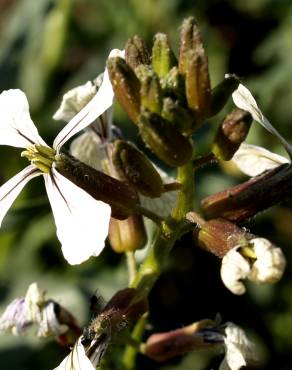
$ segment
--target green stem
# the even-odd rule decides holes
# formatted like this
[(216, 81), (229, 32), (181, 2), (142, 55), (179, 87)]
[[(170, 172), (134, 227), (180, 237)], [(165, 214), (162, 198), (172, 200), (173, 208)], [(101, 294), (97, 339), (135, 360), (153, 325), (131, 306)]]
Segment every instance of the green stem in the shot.
[(128, 269), (129, 283), (130, 286), (135, 277), (137, 270), (137, 268), (135, 256), (134, 252), (130, 251), (128, 252), (126, 252), (127, 264)]

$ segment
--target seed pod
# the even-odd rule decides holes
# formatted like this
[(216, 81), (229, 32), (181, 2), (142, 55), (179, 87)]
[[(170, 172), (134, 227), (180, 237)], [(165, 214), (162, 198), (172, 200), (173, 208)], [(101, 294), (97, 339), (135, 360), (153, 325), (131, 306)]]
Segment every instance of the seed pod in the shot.
[(211, 117), (215, 115), (219, 112), (220, 112), (227, 102), (233, 91), (236, 90), (240, 82), (237, 76), (233, 74), (226, 74), (224, 80), (219, 83), (211, 92), (211, 104), (209, 117)]
[(178, 64), (175, 56), (172, 50), (169, 45), (167, 35), (162, 33), (155, 34), (154, 41), (152, 51), (152, 65), (154, 70), (160, 78), (165, 76), (169, 71), (173, 67)]
[(147, 157), (132, 144), (121, 140), (118, 140), (113, 143), (112, 160), (116, 171), (121, 179), (124, 179), (132, 185), (137, 191), (146, 196), (151, 197), (159, 197), (163, 192), (164, 188), (162, 180), (159, 174)]
[(181, 29), (180, 41), (179, 60), (179, 72), (184, 75), (187, 71), (188, 67), (189, 51), (197, 52), (199, 49), (201, 54), (203, 49), (204, 51), (201, 35), (198, 27), (194, 17), (189, 17), (183, 21)]
[(121, 253), (129, 251), (134, 251), (141, 248), (146, 244), (147, 238), (143, 220), (141, 215), (130, 215), (127, 219), (123, 220), (119, 220), (111, 218), (109, 230), (109, 242), (113, 250), (118, 253)]
[(238, 149), (241, 143), (245, 140), (250, 128), (252, 121), (252, 116), (247, 112), (237, 108), (232, 111), (223, 121), (219, 127), (214, 140), (212, 148), (212, 151), (218, 159), (226, 161), (230, 160)]
[(140, 117), (139, 130), (142, 138), (145, 143), (157, 156), (159, 158), (169, 165), (174, 167), (183, 165), (192, 158), (192, 146), (188, 139), (181, 134), (177, 128), (173, 126), (173, 124), (155, 113), (144, 112)]
[(144, 40), (137, 35), (135, 35), (135, 36), (129, 39), (128, 40), (125, 47), (125, 59), (127, 64), (134, 70), (135, 70), (135, 68), (141, 64), (146, 64), (146, 65), (150, 64), (150, 55), (145, 44)]
[(140, 91), (141, 85), (139, 80), (130, 66), (126, 64), (125, 60), (119, 57), (118, 57), (108, 59), (107, 65), (109, 76), (117, 99), (127, 113), (131, 120), (135, 123), (137, 123), (139, 118), (140, 112)]
[(161, 112), (162, 100), (162, 95), (160, 83), (157, 75), (152, 71), (151, 70), (141, 81), (141, 102), (142, 106), (150, 111), (155, 113), (159, 113)]
[(134, 212), (135, 208), (138, 203), (138, 198), (135, 190), (125, 183), (92, 168), (68, 154), (63, 153), (60, 154), (58, 159), (55, 163), (55, 169), (68, 179), (91, 195), (94, 199), (103, 201), (111, 206), (112, 210), (112, 217), (120, 219), (124, 219)]

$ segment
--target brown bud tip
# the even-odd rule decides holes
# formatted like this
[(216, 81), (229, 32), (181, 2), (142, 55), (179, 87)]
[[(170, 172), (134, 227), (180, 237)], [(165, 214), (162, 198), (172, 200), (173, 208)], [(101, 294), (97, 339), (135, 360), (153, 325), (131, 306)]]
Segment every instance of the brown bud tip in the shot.
[(129, 39), (128, 40), (125, 47), (125, 58), (126, 62), (133, 70), (141, 64), (145, 64), (146, 65), (150, 64), (150, 55), (143, 39), (136, 35), (135, 36)]
[(243, 229), (239, 227), (235, 224), (222, 218), (218, 218), (205, 222), (201, 227), (197, 235), (197, 239), (199, 246), (207, 250), (212, 253), (221, 258), (231, 249), (238, 245), (242, 244), (247, 236), (247, 232)]
[(240, 145), (246, 138), (250, 128), (252, 121), (251, 115), (247, 112), (237, 108), (232, 111), (223, 121), (219, 127), (214, 140), (213, 145), (212, 151), (218, 159), (226, 161), (230, 160), (238, 149)]
[(140, 116), (139, 128), (141, 136), (146, 145), (162, 160), (170, 166), (181, 166), (190, 160), (192, 156), (192, 147), (188, 139), (181, 134), (178, 129), (172, 125), (173, 124), (160, 116), (153, 113), (145, 112)]
[(128, 182), (140, 193), (146, 196), (153, 197), (159, 197), (163, 192), (163, 182), (158, 172), (146, 156), (132, 144), (121, 140), (118, 140), (113, 143), (112, 160), (115, 168), (121, 179), (124, 179)]
[(135, 212), (135, 208), (138, 203), (138, 199), (136, 191), (127, 184), (96, 170), (66, 153), (62, 153), (56, 162), (56, 170), (71, 181), (76, 185), (84, 190), (91, 195), (94, 199), (103, 201), (111, 206), (112, 210), (112, 217), (120, 219), (125, 219), (131, 214)]
[(142, 216), (138, 215), (131, 215), (125, 220), (111, 219), (109, 229), (109, 242), (114, 251), (118, 253), (121, 253), (129, 251), (134, 251), (141, 248), (146, 244), (147, 238)]
[(138, 122), (140, 111), (140, 82), (133, 70), (125, 61), (125, 60), (119, 57), (117, 57), (108, 59), (107, 65), (109, 76), (117, 99), (127, 113), (130, 118), (134, 123)]
[(169, 45), (167, 35), (162, 33), (155, 34), (154, 41), (152, 51), (152, 65), (154, 70), (160, 78), (164, 76), (168, 73), (171, 68), (178, 64), (175, 56), (172, 50)]

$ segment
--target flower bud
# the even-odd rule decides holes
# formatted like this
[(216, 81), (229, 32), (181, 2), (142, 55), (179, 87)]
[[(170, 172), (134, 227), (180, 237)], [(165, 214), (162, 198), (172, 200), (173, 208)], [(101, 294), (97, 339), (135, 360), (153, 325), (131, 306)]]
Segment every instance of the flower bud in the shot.
[(169, 46), (167, 34), (159, 33), (154, 36), (154, 41), (152, 51), (152, 65), (154, 70), (160, 78), (165, 76), (170, 70), (173, 67), (177, 64), (176, 58), (170, 46)]
[(71, 155), (62, 153), (59, 157), (55, 164), (56, 166), (56, 170), (68, 179), (91, 195), (95, 199), (100, 200), (110, 205), (112, 209), (112, 217), (120, 219), (125, 219), (132, 213), (133, 213), (138, 202), (138, 198), (135, 190), (125, 183), (118, 180), (99, 171), (98, 171), (73, 157)]
[(146, 64), (146, 65), (150, 64), (150, 56), (145, 44), (144, 40), (137, 35), (135, 35), (127, 41), (125, 48), (125, 59), (127, 64), (134, 70), (135, 70), (135, 68), (141, 64)]
[(234, 109), (223, 121), (219, 127), (214, 140), (213, 144), (212, 151), (218, 159), (226, 161), (230, 160), (233, 156), (235, 152), (239, 149), (240, 144), (245, 140), (252, 122), (252, 118), (249, 113), (240, 109)]
[(203, 48), (198, 48), (195, 50), (190, 50), (187, 54), (188, 59), (186, 67), (186, 94), (188, 105), (191, 109), (193, 109), (200, 118), (201, 119), (205, 118), (209, 113), (211, 98), (211, 94), (209, 74), (208, 64), (207, 57), (205, 53)]
[(194, 115), (187, 109), (177, 101), (175, 101), (168, 97), (163, 100), (162, 117), (173, 123), (174, 126), (178, 128), (180, 132), (188, 134), (192, 132), (195, 125)]
[(141, 84), (141, 102), (142, 106), (150, 111), (155, 113), (159, 113), (161, 112), (162, 100), (162, 95), (160, 83), (158, 78), (156, 74), (152, 71), (147, 74), (147, 76), (142, 79)]
[(141, 115), (140, 119), (139, 128), (142, 139), (157, 156), (159, 158), (169, 165), (174, 167), (183, 165), (184, 164), (191, 159), (192, 153), (192, 147), (188, 139), (182, 135), (176, 127), (170, 122), (158, 115), (153, 113), (146, 112)]
[(248, 243), (247, 239), (248, 235), (246, 231), (235, 224), (222, 218), (219, 218), (204, 222), (201, 226), (201, 229), (199, 230), (197, 238), (199, 246), (205, 249), (219, 257), (223, 257), (228, 251), (236, 246)]
[(211, 94), (211, 103), (210, 112), (209, 116), (211, 117), (215, 115), (219, 112), (220, 112), (227, 102), (233, 91), (236, 90), (239, 85), (240, 82), (237, 76), (233, 74), (226, 74), (224, 80), (219, 83), (216, 87), (212, 89)]
[(109, 76), (117, 99), (127, 113), (131, 120), (137, 124), (140, 113), (140, 82), (132, 69), (125, 61), (125, 60), (119, 57), (117, 57), (108, 59), (107, 65)]
[(207, 197), (201, 201), (201, 207), (204, 217), (208, 219), (222, 217), (234, 222), (241, 222), (274, 205), (292, 195), (292, 171), (289, 164), (284, 164), (275, 168), (249, 180), (243, 183)]
[(118, 140), (113, 143), (112, 160), (120, 179), (124, 179), (128, 182), (140, 193), (146, 196), (153, 197), (153, 198), (158, 197), (163, 193), (164, 188), (162, 180), (159, 174), (147, 157), (131, 143), (122, 140)]
[(179, 72), (184, 75), (187, 71), (188, 67), (189, 55), (189, 51), (193, 51), (195, 52), (198, 50), (203, 49), (203, 45), (199, 29), (194, 17), (187, 17), (183, 22), (181, 29), (180, 41), (179, 60)]
[(177, 356), (182, 355), (194, 350), (199, 350), (208, 348), (215, 345), (205, 340), (203, 333), (204, 329), (210, 327), (214, 322), (211, 320), (205, 319), (191, 325), (175, 330), (167, 332), (154, 334), (149, 337), (143, 349), (144, 354), (148, 357), (156, 361), (166, 361)]
[(163, 79), (162, 77), (160, 81), (163, 90), (164, 96), (168, 96), (179, 101), (181, 103), (186, 105), (185, 90), (185, 83), (183, 78), (179, 73), (179, 71), (177, 67), (173, 67)]
[(113, 250), (118, 253), (121, 253), (129, 251), (134, 251), (141, 248), (146, 244), (147, 238), (142, 216), (140, 215), (130, 215), (127, 219), (123, 220), (119, 220), (111, 218), (110, 222), (109, 231), (109, 242)]

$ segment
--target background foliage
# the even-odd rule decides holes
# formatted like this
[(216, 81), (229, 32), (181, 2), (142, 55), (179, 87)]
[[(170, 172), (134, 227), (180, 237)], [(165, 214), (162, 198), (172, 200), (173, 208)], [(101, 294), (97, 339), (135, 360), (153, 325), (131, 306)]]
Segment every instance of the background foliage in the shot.
[[(285, 137), (292, 142), (292, 132), (289, 128), (292, 115), (292, 3), (288, 0), (256, 0), (249, 2), (242, 0), (217, 1), (213, 0), (77, 0), (0, 0), (0, 89), (21, 88), (28, 94), (32, 116), (42, 134), (50, 144), (62, 125), (52, 120), (52, 115), (57, 108), (63, 93), (72, 87), (94, 78), (103, 70), (105, 59), (110, 49), (123, 47), (128, 37), (139, 34), (151, 45), (153, 34), (159, 31), (168, 33), (175, 49), (178, 44), (178, 28), (184, 17), (194, 14), (200, 24), (209, 58), (212, 84), (218, 83), (226, 72), (237, 73), (256, 95), (263, 112)], [(288, 264), (283, 280), (275, 286), (261, 286), (249, 285), (248, 294), (241, 297), (234, 296), (223, 287), (219, 276), (220, 261), (206, 252), (194, 248), (190, 236), (185, 237), (174, 249), (163, 273), (150, 296), (151, 317), (148, 332), (173, 329), (206, 317), (212, 318), (220, 311), (224, 321), (232, 321), (244, 327), (258, 344), (262, 358), (256, 369), (291, 369), (292, 317), (292, 254), (291, 248), (292, 218), (291, 202), (287, 201), (252, 220), (246, 225), (253, 233), (269, 238), (283, 248)], [(68, 266), (62, 256), (56, 236), (52, 217), (41, 179), (35, 179), (22, 193), (3, 223), (0, 236), (0, 300), (1, 312), (11, 299), (24, 294), (29, 284), (34, 281), (47, 290), (48, 295), (67, 307), (86, 325), (89, 317), (88, 298), (97, 291), (107, 299), (116, 291), (128, 284), (124, 258), (106, 248), (100, 257), (74, 267)], [(3, 334), (0, 338), (1, 370), (53, 369), (66, 354), (52, 341), (38, 340), (33, 336), (17, 338)], [(138, 369), (197, 370), (217, 368), (221, 357), (195, 353), (163, 365), (139, 357)], [(245, 179), (229, 169), (209, 166), (200, 171), (197, 177), (198, 198)], [(0, 147), (0, 182), (4, 182), (26, 164), (17, 154), (17, 148)], [(264, 146), (281, 154), (282, 150), (276, 140), (260, 127), (253, 127), (248, 139), (252, 143)], [(221, 117), (216, 116), (197, 136), (198, 153), (207, 153), (209, 140)], [(117, 106), (115, 120), (131, 138), (137, 141), (135, 129)]]

